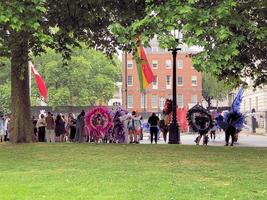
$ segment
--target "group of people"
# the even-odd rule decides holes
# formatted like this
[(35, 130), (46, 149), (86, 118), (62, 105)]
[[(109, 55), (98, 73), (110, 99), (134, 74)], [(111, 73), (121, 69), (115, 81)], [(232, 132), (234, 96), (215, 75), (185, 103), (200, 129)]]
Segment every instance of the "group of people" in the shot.
[(55, 118), (51, 112), (48, 112), (47, 115), (43, 114), (39, 114), (39, 120), (34, 117), (32, 119), (34, 130), (34, 137), (36, 141), (41, 142), (80, 142), (78, 143), (87, 142), (92, 142), (99, 143), (97, 142), (110, 143), (122, 143), (139, 144), (143, 137), (143, 130), (144, 124), (149, 126), (151, 144), (154, 140), (156, 144), (158, 140), (159, 127), (159, 119), (154, 112), (148, 119), (148, 123), (144, 123), (141, 115), (138, 115), (136, 111), (134, 111), (130, 114), (125, 115), (124, 119), (120, 117), (120, 122), (118, 122), (122, 124), (122, 134), (124, 135), (123, 140), (117, 140), (115, 136), (116, 130), (115, 132), (116, 123), (104, 134), (102, 138), (96, 137), (89, 128), (86, 124), (85, 111), (83, 111), (78, 115), (76, 119), (73, 113), (69, 113), (67, 119), (64, 115), (58, 114)]
[(136, 111), (132, 111), (132, 116), (128, 122), (128, 131), (130, 138), (130, 143), (134, 143), (139, 144), (139, 140), (143, 138), (143, 131), (144, 125), (147, 125), (149, 129), (150, 135), (150, 141), (152, 145), (154, 139), (155, 143), (156, 145), (159, 138), (159, 134), (160, 130), (159, 127), (159, 123), (160, 121), (158, 116), (154, 113), (149, 117), (147, 123), (143, 123), (142, 120), (143, 119), (141, 116), (137, 116), (137, 115)]
[(32, 119), (32, 120), (34, 131), (34, 137), (36, 141), (41, 142), (64, 142), (68, 141), (73, 142), (81, 142), (83, 141), (84, 133), (86, 131), (82, 130), (85, 128), (84, 123), (84, 118), (85, 112), (83, 111), (78, 115), (77, 120), (74, 115), (75, 114), (69, 113), (67, 119), (64, 115), (60, 114), (58, 114), (55, 118), (51, 112), (48, 112), (47, 116), (44, 115), (46, 114), (40, 114), (39, 119), (36, 119), (34, 115)]
[[(122, 143), (139, 144), (143, 137), (143, 129), (145, 125), (148, 131), (150, 131), (151, 144), (154, 140), (156, 144), (159, 138), (159, 119), (154, 113), (148, 118), (148, 123), (144, 123), (142, 116), (135, 111), (131, 113), (126, 112), (124, 116), (120, 116), (117, 121), (114, 119), (111, 127), (100, 138), (95, 136), (87, 125), (85, 117), (86, 113), (83, 109), (82, 112), (76, 117), (72, 112), (67, 115), (61, 114), (54, 115), (50, 112), (46, 113), (41, 113), (37, 118), (34, 114), (32, 118), (33, 130), (33, 137), (36, 142), (47, 142), (51, 143), (58, 142), (92, 142), (99, 143), (97, 142), (110, 143)], [(4, 116), (4, 115), (0, 113), (0, 142), (9, 141), (9, 130), (10, 116), (8, 115)], [(120, 134), (122, 139), (118, 139), (116, 136), (116, 133), (119, 127)]]

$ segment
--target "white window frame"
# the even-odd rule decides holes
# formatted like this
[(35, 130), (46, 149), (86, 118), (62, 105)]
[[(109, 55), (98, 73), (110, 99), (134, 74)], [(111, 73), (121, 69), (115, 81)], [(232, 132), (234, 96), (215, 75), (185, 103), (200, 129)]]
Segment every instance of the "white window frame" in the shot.
[[(133, 95), (129, 95), (127, 96), (127, 108), (133, 108), (133, 104), (134, 104), (134, 98), (133, 98)], [(131, 105), (130, 102), (132, 103)], [(132, 100), (130, 101), (130, 99)], [(131, 101), (132, 101), (132, 102)]]
[[(158, 64), (158, 60), (152, 60), (152, 69), (158, 69)], [(154, 65), (155, 63), (157, 66), (155, 68)]]
[(183, 59), (177, 59), (177, 69), (183, 69), (184, 65), (184, 63)]
[(127, 60), (127, 69), (133, 69), (133, 60)]
[[(167, 69), (171, 69), (172, 63), (170, 59), (166, 60), (165, 61), (165, 68)], [(168, 63), (169, 61), (170, 65), (168, 66), (167, 62)]]
[[(197, 86), (198, 85), (197, 80), (197, 76), (191, 76), (191, 85), (193, 86)], [(193, 83), (193, 81), (195, 82), (197, 83)]]
[[(152, 108), (158, 108), (158, 96), (157, 95), (154, 95), (152, 94), (152, 96), (151, 96), (151, 106)], [(156, 105), (153, 104), (156, 103)], [(155, 100), (153, 101), (153, 100)], [(154, 102), (154, 101), (156, 101)], [(155, 98), (155, 99), (154, 98)]]
[(152, 89), (158, 89), (158, 76), (156, 76), (155, 75), (154, 80), (152, 83)]
[[(178, 108), (183, 108), (183, 94), (178, 94), (177, 97), (177, 102)], [(180, 102), (179, 101), (179, 97), (181, 97), (181, 104), (179, 104)]]
[[(191, 100), (192, 104), (197, 104), (198, 100), (198, 96), (195, 94), (194, 93), (191, 97)], [(195, 102), (193, 101), (194, 99), (194, 97), (196, 101)]]
[[(177, 77), (177, 86), (183, 86), (183, 81), (184, 83), (183, 79), (183, 76), (178, 76)], [(182, 84), (179, 84), (179, 80), (178, 82), (179, 78), (180, 77), (182, 78)]]
[(160, 97), (159, 102), (159, 106), (160, 110), (163, 110), (165, 102), (165, 98), (164, 97)]
[[(128, 75), (127, 78), (127, 86), (133, 86), (133, 76), (132, 75)], [(129, 84), (129, 77), (132, 77), (132, 84)]]
[[(171, 77), (170, 75), (166, 75), (165, 79), (166, 81), (166, 89), (171, 89), (172, 82)], [(167, 79), (167, 77), (170, 77), (170, 84), (168, 84)]]

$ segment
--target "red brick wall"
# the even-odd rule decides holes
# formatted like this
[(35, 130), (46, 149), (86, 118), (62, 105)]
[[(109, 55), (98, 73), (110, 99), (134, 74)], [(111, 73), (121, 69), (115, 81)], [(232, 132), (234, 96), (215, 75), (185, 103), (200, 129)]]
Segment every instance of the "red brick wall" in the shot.
[[(169, 52), (162, 53), (147, 53), (147, 57), (151, 67), (154, 75), (158, 76), (158, 89), (152, 89), (152, 83), (146, 90), (146, 111), (150, 112), (155, 111), (155, 112), (160, 111), (159, 103), (160, 97), (168, 98), (167, 97), (172, 95), (172, 54)], [(183, 68), (181, 69), (177, 68), (177, 76), (183, 76), (183, 86), (177, 86), (177, 95), (182, 93), (183, 97), (183, 103), (184, 107), (188, 107), (188, 103), (192, 103), (192, 95), (197, 95), (197, 101), (201, 103), (202, 97), (202, 80), (201, 73), (197, 72), (192, 66), (191, 58), (183, 53), (177, 53), (177, 60), (183, 60)], [(128, 86), (128, 95), (133, 95), (133, 108), (127, 108), (130, 110), (144, 111), (144, 108), (141, 108), (141, 96), (138, 75), (135, 62), (133, 57), (130, 53), (127, 57), (127, 60), (133, 60), (133, 68), (127, 70), (128, 76), (131, 75), (133, 76), (133, 86)], [(123, 101), (123, 106), (125, 109), (125, 53), (122, 56), (122, 69), (123, 85), (122, 89)], [(152, 95), (158, 95), (158, 108), (152, 108)], [(171, 76), (171, 88), (166, 90), (166, 78), (167, 74)], [(191, 76), (197, 76), (197, 86), (192, 86), (191, 80)], [(158, 60), (158, 68), (153, 70), (152, 66), (152, 60)], [(165, 66), (165, 60), (171, 60), (171, 68), (167, 69)], [(177, 101), (178, 104), (178, 98)]]

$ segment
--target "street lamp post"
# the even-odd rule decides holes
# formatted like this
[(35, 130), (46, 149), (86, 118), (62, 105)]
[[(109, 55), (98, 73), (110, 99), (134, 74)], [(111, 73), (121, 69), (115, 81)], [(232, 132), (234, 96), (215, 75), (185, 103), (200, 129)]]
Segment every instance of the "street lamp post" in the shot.
[[(176, 61), (177, 51), (181, 50), (181, 48), (174, 48), (169, 50), (172, 51), (173, 61), (173, 68), (172, 91), (172, 98), (173, 96), (172, 105), (172, 121), (169, 128), (169, 144), (180, 144), (180, 135), (179, 126), (177, 120), (176, 110), (177, 106), (177, 92), (176, 87), (177, 89), (176, 70)], [(179, 38), (177, 37), (176, 39), (177, 43), (179, 42)], [(174, 31), (174, 36), (176, 36), (175, 32)], [(178, 35), (179, 37), (179, 33), (178, 31)]]

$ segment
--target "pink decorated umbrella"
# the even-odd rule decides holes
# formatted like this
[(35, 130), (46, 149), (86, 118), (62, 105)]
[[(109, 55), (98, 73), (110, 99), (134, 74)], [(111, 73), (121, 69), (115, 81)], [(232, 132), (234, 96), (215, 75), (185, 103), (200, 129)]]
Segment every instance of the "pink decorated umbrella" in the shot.
[(98, 139), (102, 138), (107, 134), (109, 129), (112, 125), (112, 117), (109, 110), (105, 108), (101, 107), (96, 107), (98, 108), (94, 108), (86, 113), (85, 118), (85, 122), (87, 127), (88, 127), (94, 138), (98, 140)]

